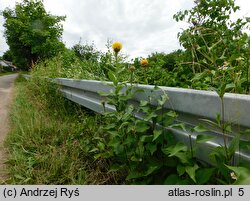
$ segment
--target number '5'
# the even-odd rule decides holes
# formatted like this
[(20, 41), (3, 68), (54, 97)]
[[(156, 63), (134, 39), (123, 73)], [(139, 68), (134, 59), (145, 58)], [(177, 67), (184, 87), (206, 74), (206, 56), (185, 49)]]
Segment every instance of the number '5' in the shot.
[(243, 196), (244, 194), (244, 188), (239, 188), (238, 190), (238, 194), (239, 196)]

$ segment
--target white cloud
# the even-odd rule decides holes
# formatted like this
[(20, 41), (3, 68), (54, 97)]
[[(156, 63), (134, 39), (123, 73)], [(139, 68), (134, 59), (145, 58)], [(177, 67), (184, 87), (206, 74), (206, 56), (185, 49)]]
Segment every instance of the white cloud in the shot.
[[(64, 27), (63, 40), (69, 48), (78, 42), (81, 37), (83, 42), (87, 41), (90, 42), (94, 41), (98, 49), (105, 50), (105, 46), (108, 38), (122, 42), (124, 47), (123, 52), (134, 57), (137, 56), (146, 56), (152, 52), (159, 51), (169, 52), (180, 48), (177, 38), (177, 33), (187, 25), (181, 22), (177, 23), (173, 20), (173, 16), (177, 11), (191, 8), (193, 5), (193, 0), (179, 0), (177, 1), (169, 0), (87, 0), (44, 0), (44, 4), (47, 11), (54, 15), (66, 15), (67, 17), (65, 22), (63, 22)], [(240, 14), (247, 14), (247, 0), (236, 0), (236, 3), (240, 5), (243, 9), (237, 17), (241, 17)], [(15, 4), (15, 0), (1, 0), (0, 10), (4, 9), (7, 5), (13, 8)], [(6, 51), (7, 47), (2, 36), (0, 36), (1, 41), (0, 54)], [(2, 26), (0, 29), (0, 35), (4, 32)], [(0, 22), (3, 23), (3, 18), (0, 18)]]

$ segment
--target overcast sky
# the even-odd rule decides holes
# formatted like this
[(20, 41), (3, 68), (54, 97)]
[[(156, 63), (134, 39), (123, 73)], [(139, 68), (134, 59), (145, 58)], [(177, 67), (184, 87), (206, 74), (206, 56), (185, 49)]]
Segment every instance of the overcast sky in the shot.
[[(97, 49), (106, 51), (105, 45), (108, 38), (114, 41), (120, 41), (123, 45), (123, 53), (135, 57), (140, 56), (145, 57), (153, 52), (165, 52), (167, 53), (180, 48), (177, 37), (177, 33), (183, 28), (189, 26), (183, 22), (177, 22), (173, 19), (173, 15), (180, 10), (189, 9), (193, 7), (193, 0), (44, 0), (44, 4), (47, 11), (54, 15), (66, 15), (66, 20), (63, 24), (64, 30), (62, 39), (67, 47), (71, 47), (82, 39), (82, 43), (94, 41)], [(241, 7), (241, 11), (237, 13), (234, 17), (250, 16), (250, 4), (249, 0), (236, 0), (236, 4)], [(4, 21), (2, 15), (0, 18), (0, 56), (9, 48), (3, 36), (4, 29), (2, 25)], [(22, 2), (19, 0), (1, 0), (0, 5), (0, 11), (7, 7), (14, 8), (16, 2)]]

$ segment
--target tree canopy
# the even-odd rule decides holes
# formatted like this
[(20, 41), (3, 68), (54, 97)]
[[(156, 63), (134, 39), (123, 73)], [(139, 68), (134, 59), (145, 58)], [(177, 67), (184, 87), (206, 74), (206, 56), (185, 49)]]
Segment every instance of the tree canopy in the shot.
[(5, 29), (5, 37), (8, 44), (13, 57), (13, 61), (19, 68), (27, 70), (32, 66), (32, 63), (34, 63), (41, 59), (49, 58), (54, 56), (65, 48), (63, 42), (62, 44), (61, 39), (63, 28), (60, 22), (65, 20), (65, 16), (55, 16), (47, 13), (44, 7), (42, 0), (23, 0), (23, 2), (16, 4), (14, 9), (6, 8), (2, 13), (4, 17), (5, 21), (4, 25)]
[(2, 59), (3, 59), (7, 61), (13, 61), (13, 56), (11, 51), (9, 50), (8, 50), (3, 54)]
[(191, 62), (194, 73), (198, 71), (199, 72), (207, 68), (212, 69), (216, 69), (225, 62), (233, 63), (235, 59), (241, 57), (247, 59), (248, 56), (246, 52), (249, 51), (249, 35), (242, 30), (249, 27), (250, 18), (244, 18), (233, 21), (231, 20), (230, 15), (240, 9), (237, 5), (236, 7), (234, 0), (195, 0), (195, 5), (192, 9), (178, 12), (174, 17), (177, 21), (182, 21), (186, 20), (190, 25), (188, 29), (182, 31), (179, 35), (179, 40), (182, 46), (192, 55), (193, 61)]
[(95, 43), (89, 44), (87, 43), (82, 45), (80, 40), (78, 44), (75, 44), (72, 48), (72, 49), (75, 53), (78, 58), (82, 60), (88, 60), (97, 61), (100, 56), (100, 53), (96, 48), (94, 44)]

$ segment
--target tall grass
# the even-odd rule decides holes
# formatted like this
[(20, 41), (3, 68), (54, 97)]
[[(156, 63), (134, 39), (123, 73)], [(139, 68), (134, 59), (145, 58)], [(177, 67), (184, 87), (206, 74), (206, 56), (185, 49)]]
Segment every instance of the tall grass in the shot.
[(16, 73), (18, 72), (1, 72), (0, 70), (0, 76), (10, 75)]
[(99, 62), (90, 60), (81, 60), (77, 57), (71, 51), (67, 51), (69, 52), (62, 53), (51, 59), (46, 60), (38, 63), (33, 67), (32, 71), (32, 75), (35, 76), (41, 76), (53, 78), (59, 77), (76, 79), (105, 80), (106, 78), (104, 71)]
[(8, 159), (10, 178), (5, 182), (11, 184), (84, 184), (105, 183), (108, 175), (105, 161), (94, 161), (89, 154), (88, 144), (98, 129), (98, 124), (102, 121), (102, 117), (91, 112), (84, 110), (79, 106), (66, 100), (59, 94), (56, 86), (49, 87), (46, 82), (35, 78), (27, 82), (22, 78), (18, 78), (15, 84), (15, 97), (11, 113), (12, 126), (13, 130), (8, 134), (7, 143), (10, 154), (10, 159)]

